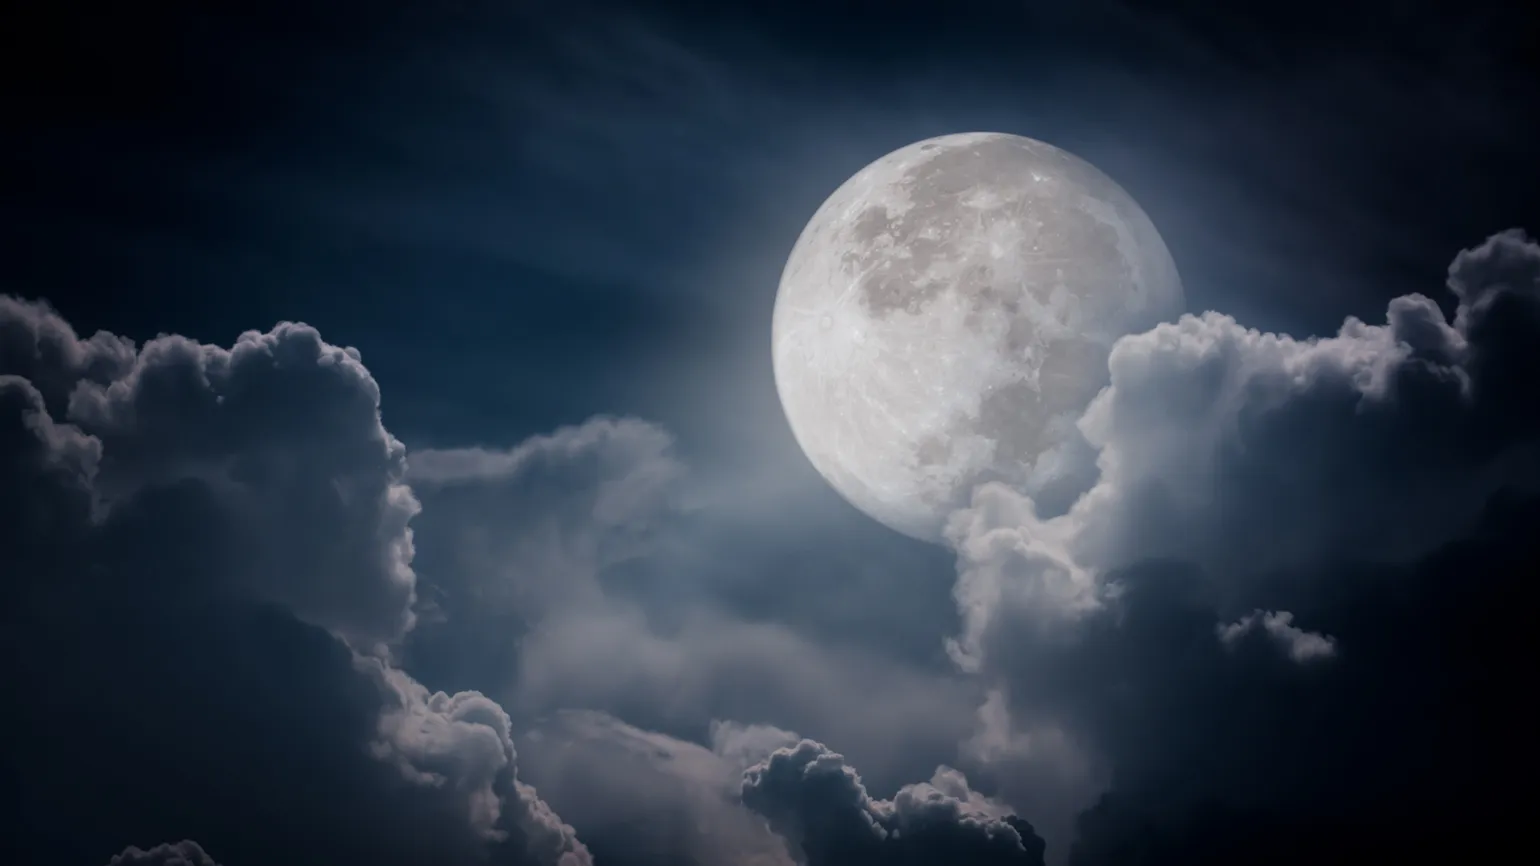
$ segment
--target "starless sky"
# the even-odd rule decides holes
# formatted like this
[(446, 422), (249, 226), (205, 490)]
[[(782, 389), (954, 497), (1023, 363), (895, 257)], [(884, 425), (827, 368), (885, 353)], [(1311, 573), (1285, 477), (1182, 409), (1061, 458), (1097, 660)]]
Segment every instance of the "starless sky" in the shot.
[[(1540, 245), (1540, 115), (1525, 20), (1498, 3), (1002, 3), (465, 3), (91, 4), (5, 13), (0, 193), (0, 854), (7, 863), (376, 864), (876, 864), (1352, 862), (1417, 855), (1480, 859), (1519, 839), (1537, 753), (1523, 719), (1540, 501)], [(987, 490), (957, 521), (956, 551), (917, 543), (873, 523), (829, 490), (798, 451), (776, 402), (769, 358), (770, 308), (785, 255), (822, 198), (865, 163), (918, 138), (973, 129), (1025, 134), (1071, 150), (1116, 178), (1152, 216), (1181, 270), (1191, 318), (1125, 342), (1113, 359), (1113, 387), (1084, 422), (1105, 461), (1094, 504), (1048, 526), (1011, 490)]]

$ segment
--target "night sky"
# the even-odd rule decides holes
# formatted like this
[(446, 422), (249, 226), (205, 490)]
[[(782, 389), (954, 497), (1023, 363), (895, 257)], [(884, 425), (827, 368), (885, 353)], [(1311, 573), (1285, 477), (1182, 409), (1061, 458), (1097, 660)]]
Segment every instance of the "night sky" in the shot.
[[(1496, 860), (1527, 849), (1538, 758), (1531, 705), (1540, 535), (1540, 75), (1521, 3), (800, 2), (233, 2), (34, 4), (0, 18), (0, 863), (186, 866), (1135, 866)], [(768, 351), (771, 311), (785, 256), (822, 199), (867, 162), (922, 137), (977, 129), (1032, 136), (1079, 154), (1127, 188), (1159, 228), (1183, 277), (1188, 316), (1120, 342), (1095, 422), (1103, 472), (1065, 550), (1047, 544), (1027, 499), (1002, 487), (979, 493), (946, 548), (902, 537), (847, 505), (802, 456), (778, 404)], [(1058, 574), (1093, 579), (1095, 603), (1067, 613), (1045, 599)]]

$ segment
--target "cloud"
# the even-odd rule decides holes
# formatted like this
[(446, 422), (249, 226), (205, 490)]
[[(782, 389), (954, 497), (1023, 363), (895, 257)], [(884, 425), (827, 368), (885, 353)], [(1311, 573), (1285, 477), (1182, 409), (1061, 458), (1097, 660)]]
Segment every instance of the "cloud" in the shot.
[[(371, 744), (375, 755), (394, 762), (411, 781), (445, 790), (462, 799), (471, 824), (484, 837), (502, 842), (508, 838), (506, 824), (513, 823), (526, 850), (537, 853), (536, 862), (575, 866), (589, 862), (588, 850), (576, 837), (571, 827), (554, 814), (531, 787), (511, 780), (515, 759), (511, 720), (500, 705), (478, 692), (432, 693), (402, 672), (369, 658), (359, 661), (384, 686), (391, 697), (379, 719), (378, 738)], [(505, 801), (510, 795), (518, 805), (510, 811)]]
[[(1507, 232), (1457, 257), (1449, 272), (1452, 314), (1418, 294), (1392, 300), (1382, 325), (1348, 320), (1334, 336), (1309, 340), (1259, 332), (1211, 312), (1123, 339), (1111, 358), (1111, 383), (1080, 421), (1098, 480), (1065, 514), (1044, 515), (1020, 492), (988, 485), (951, 522), (960, 627), (936, 666), (781, 615), (827, 603), (816, 581), (772, 581), (764, 614), (731, 602), (724, 578), (774, 540), (738, 548), (679, 494), (689, 478), (667, 432), (639, 420), (600, 417), (511, 447), (409, 452), (381, 424), (378, 387), (357, 354), (292, 323), (243, 335), (228, 349), (168, 335), (139, 346), (111, 334), (82, 339), (44, 305), (0, 301), (1, 658), (7, 740), (2, 780), (25, 792), (21, 863), (100, 859), (128, 839), (196, 839), (241, 862), (458, 864), (946, 862), (1197, 863), (1471, 852), (1518, 833), (1504, 786), (1539, 769), (1503, 670), (1537, 651), (1526, 613), (1536, 608), (1539, 407), (1529, 389), (1540, 368), (1540, 246)], [(184, 843), (119, 857), (204, 857)]]
[[(76, 861), (130, 836), (190, 837), (259, 862), (418, 862), (587, 863), (587, 852), (535, 794), (516, 779), (509, 719), (497, 704), (475, 692), (433, 693), (394, 664), (391, 653), (416, 620), (411, 521), (419, 507), (405, 481), (405, 449), (380, 424), (378, 388), (355, 351), (326, 344), (314, 329), (292, 323), (242, 335), (229, 349), (165, 335), (140, 346), (108, 334), (82, 340), (48, 307), (7, 298), (0, 302), (0, 478), (6, 482), (0, 538), (7, 606), (0, 613), (7, 727), (28, 747), (6, 749), (5, 782), (27, 792), (22, 850)], [(128, 862), (196, 861), (197, 845), (185, 844), (120, 854)]]
[(598, 613), (553, 619), (540, 627), (522, 647), (519, 676), (521, 706), (599, 706), (656, 729), (684, 733), (720, 715), (768, 719), (787, 728), (810, 727), (839, 742), (850, 742), (855, 752), (884, 767), (884, 779), (896, 779), (915, 772), (914, 767), (951, 753), (971, 724), (972, 686), (898, 665), (873, 652), (820, 645), (779, 624), (749, 623), (710, 613), (684, 618), (675, 628), (660, 634), (634, 613)]
[(643, 554), (649, 549), (648, 530), (671, 515), (675, 485), (685, 470), (674, 454), (672, 438), (659, 427), (637, 419), (596, 417), (581, 425), (565, 427), (504, 450), (481, 448), (418, 451), (411, 453), (409, 475), (417, 489), (434, 500), (434, 510), (421, 521), (433, 546), (423, 556), (447, 581), (473, 581), (484, 601), (534, 620), (553, 610), (603, 595), (598, 577), (604, 569)]
[[(825, 747), (771, 726), (722, 721), (711, 724), (711, 747), (636, 728), (602, 712), (564, 711), (545, 720), (525, 736), (533, 759), (528, 772), (593, 845), (599, 862), (790, 865), (794, 862), (843, 864), (933, 862), (1041, 862), (1041, 841), (1003, 805), (974, 791), (960, 771), (940, 766), (928, 783), (903, 786), (892, 801), (871, 799), (857, 774)], [(837, 762), (838, 792), (822, 791), (818, 773)], [(820, 838), (808, 838), (806, 823), (788, 815), (794, 813), (834, 822), (820, 827)], [(812, 752), (818, 756), (793, 780), (796, 764)], [(852, 839), (841, 836), (854, 827), (858, 831)]]
[(1336, 643), (1332, 637), (1303, 630), (1293, 625), (1293, 614), (1286, 611), (1275, 612), (1259, 610), (1232, 623), (1219, 625), (1216, 630), (1220, 641), (1230, 647), (1244, 640), (1247, 636), (1260, 631), (1276, 643), (1289, 658), (1302, 664), (1331, 658), (1336, 653)]
[(365, 661), (394, 698), (379, 720), (379, 739), (372, 744), (376, 755), (396, 762), (404, 774), (414, 781), (435, 787), (457, 784), (466, 800), (472, 825), (485, 834), (496, 835), (495, 825), (503, 810), (493, 786), (498, 774), (513, 763), (511, 722), (501, 707), (477, 692), (432, 693), (399, 671)]
[(1011, 805), (1019, 814), (1029, 817), (1035, 829), (1049, 844), (1049, 862), (1061, 862), (1073, 839), (1076, 818), (1082, 810), (1092, 805), (1109, 784), (1109, 773), (1104, 761), (1091, 747), (1083, 733), (1070, 728), (1066, 719), (1015, 713), (1005, 684), (996, 684), (978, 708), (976, 728), (960, 746), (959, 760), (972, 778), (988, 788), (998, 799)]
[(1268, 834), (1288, 834), (1290, 856), (1321, 859), (1333, 840), (1386, 855), (1415, 847), (1393, 829), (1420, 814), (1437, 817), (1423, 842), (1456, 851), (1505, 807), (1489, 801), (1498, 766), (1535, 763), (1485, 676), (1533, 649), (1519, 620), (1534, 598), (1523, 578), (1540, 560), (1528, 531), (1540, 489), (1540, 407), (1529, 387), (1540, 366), (1540, 247), (1518, 232), (1504, 232), (1457, 256), (1448, 273), (1453, 315), (1422, 294), (1392, 299), (1381, 325), (1349, 319), (1330, 338), (1304, 339), (1260, 332), (1213, 311), (1123, 338), (1111, 353), (1111, 382), (1081, 418), (1080, 429), (1096, 453), (1099, 480), (1066, 514), (1044, 518), (1026, 496), (997, 485), (984, 486), (948, 526), (958, 561), (957, 597), (963, 621), (953, 658), (992, 686), (972, 752), (985, 767), (1002, 765), (1038, 731), (1062, 731), (1088, 764), (1107, 766), (1106, 794), (1081, 816), (1072, 864), (1244, 860)]
[(1472, 530), (1488, 498), (1503, 487), (1533, 491), (1540, 482), (1540, 411), (1522, 383), (1540, 366), (1531, 338), (1540, 327), (1540, 247), (1510, 230), (1458, 255), (1447, 280), (1458, 304), (1451, 321), (1430, 298), (1415, 293), (1391, 300), (1382, 326), (1348, 319), (1333, 338), (1305, 339), (1259, 332), (1217, 312), (1191, 316), (1118, 341), (1110, 358), (1111, 384), (1091, 404), (1078, 425), (1097, 455), (1100, 479), (1065, 515), (1042, 519), (1030, 498), (997, 484), (983, 485), (947, 527), (959, 562), (958, 600), (965, 624), (952, 655), (965, 669), (976, 670), (993, 621), (1045, 637), (1056, 621), (1077, 619), (1109, 602), (1107, 573), (1146, 561), (1168, 559), (1191, 563), (1219, 583), (1226, 603), (1237, 604), (1278, 575), (1345, 559), (1406, 562)]
[(363, 646), (396, 640), (411, 627), (414, 579), (409, 521), (419, 508), (404, 480), (404, 447), (380, 424), (378, 387), (353, 350), (326, 344), (312, 327), (284, 322), (267, 333), (246, 332), (228, 349), (164, 335), (136, 349), (131, 341), (102, 332), (84, 341), (50, 308), (8, 297), (0, 300), (0, 331), (5, 337), (0, 372), (25, 382), (35, 405), (23, 411), (44, 437), (67, 437), (106, 458), (90, 460), (93, 493), (105, 510), (130, 503), (140, 491), (188, 482), (241, 524), (242, 537), (233, 539), (219, 577), (234, 588), (286, 606), (303, 618)]
[(716, 720), (710, 727), (711, 751), (741, 771), (767, 758), (777, 749), (796, 744), (800, 739), (795, 733), (769, 725), (740, 723)]
[(745, 772), (742, 787), (743, 803), (766, 817), (775, 829), (796, 843), (806, 864), (917, 864), (941, 861), (986, 864), (1042, 864), (1045, 845), (1025, 821), (1007, 813), (1004, 807), (974, 793), (959, 772), (942, 766), (930, 782), (903, 786), (892, 800), (872, 799), (857, 772), (839, 755), (816, 741), (805, 739), (793, 746), (783, 747)]
[[(882, 645), (840, 640), (801, 627), (774, 607), (782, 593), (771, 593), (767, 604), (732, 606), (722, 588), (749, 568), (755, 581), (784, 583), (771, 563), (747, 562), (752, 552), (683, 503), (688, 475), (667, 432), (642, 420), (599, 417), (504, 449), (480, 448), (411, 452), (409, 475), (425, 508), (414, 524), (424, 591), (436, 610), (405, 644), (410, 667), (483, 684), (520, 718), (534, 719), (561, 709), (580, 708), (609, 712), (634, 725), (688, 739), (704, 739), (712, 719), (749, 718), (790, 729), (808, 729), (851, 748), (885, 782), (897, 783), (949, 756), (970, 725), (974, 687), (944, 670), (927, 669), (892, 658)], [(930, 640), (940, 640), (943, 616)], [(809, 608), (818, 600), (792, 598)]]
[(1103, 569), (1157, 556), (1179, 556), (1234, 579), (1345, 556), (1406, 560), (1470, 530), (1487, 497), (1501, 485), (1534, 486), (1536, 409), (1522, 382), (1538, 363), (1522, 337), (1540, 327), (1540, 272), (1535, 245), (1516, 232), (1504, 232), (1455, 258), (1447, 281), (1458, 303), (1452, 322), (1429, 297), (1413, 293), (1391, 300), (1381, 326), (1348, 319), (1334, 337), (1305, 340), (1258, 332), (1216, 312), (1189, 317), (1119, 341), (1111, 357), (1112, 384), (1090, 407), (1080, 426), (1100, 452), (1101, 482), (1075, 507), (1077, 557)]
[[(739, 750), (726, 755), (698, 744), (637, 728), (605, 714), (585, 711), (568, 711), (555, 714), (534, 727), (523, 740), (532, 757), (526, 772), (564, 816), (570, 818), (593, 848), (598, 862), (756, 866), (792, 866), (786, 843), (739, 803), (738, 790), (744, 768)], [(717, 728), (742, 743), (759, 739), (764, 733), (758, 728), (728, 724)]]
[(220, 866), (197, 843), (190, 840), (184, 840), (176, 843), (163, 843), (146, 850), (131, 846), (110, 860), (108, 866)]

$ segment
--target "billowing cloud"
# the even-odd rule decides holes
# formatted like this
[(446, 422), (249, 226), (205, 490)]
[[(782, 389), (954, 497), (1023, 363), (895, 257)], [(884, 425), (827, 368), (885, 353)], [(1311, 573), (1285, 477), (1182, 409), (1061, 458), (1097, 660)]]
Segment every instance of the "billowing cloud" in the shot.
[(1540, 248), (1517, 232), (1504, 232), (1456, 257), (1447, 282), (1458, 304), (1451, 320), (1431, 298), (1416, 293), (1391, 300), (1384, 325), (1348, 319), (1335, 337), (1305, 339), (1260, 332), (1217, 312), (1191, 316), (1118, 341), (1110, 358), (1111, 383), (1088, 408), (1079, 426), (1096, 453), (1100, 479), (1063, 517), (1040, 520), (1030, 499), (998, 485), (984, 485), (948, 529), (964, 574), (958, 590), (975, 641), (980, 618), (1000, 606), (1080, 612), (1099, 603), (1093, 575), (1148, 559), (1181, 558), (1233, 584), (1344, 557), (1403, 561), (1468, 532), (1491, 493), (1504, 485), (1533, 487), (1540, 480), (1537, 411), (1523, 383), (1540, 362), (1524, 338), (1540, 328)]
[[(0, 301), (0, 327), (5, 335), (2, 372), (26, 382), (41, 405), (49, 435), (88, 440), (101, 459), (92, 461), (92, 492), (103, 510), (130, 506), (137, 494), (189, 483), (230, 518), (233, 531), (215, 571), (229, 589), (276, 603), (364, 648), (397, 639), (411, 627), (414, 584), (410, 520), (419, 508), (405, 482), (405, 448), (380, 424), (378, 387), (353, 350), (326, 344), (312, 327), (284, 322), (268, 333), (246, 332), (228, 349), (164, 335), (137, 349), (127, 340), (106, 333), (80, 340), (66, 322), (44, 306), (6, 298)], [(24, 416), (41, 420), (35, 408)]]
[[(536, 862), (575, 866), (588, 862), (587, 850), (569, 827), (552, 812), (529, 785), (511, 783), (515, 759), (511, 720), (500, 705), (478, 692), (432, 693), (402, 672), (371, 658), (359, 662), (391, 696), (379, 719), (378, 736), (371, 746), (377, 756), (394, 762), (410, 780), (435, 788), (462, 800), (471, 825), (489, 840), (505, 841), (509, 836), (505, 825), (511, 821), (526, 849), (540, 854)], [(508, 809), (505, 800), (512, 796), (517, 808)]]
[(892, 800), (874, 799), (843, 756), (816, 742), (804, 739), (795, 745), (779, 749), (745, 772), (742, 788), (743, 803), (768, 819), (772, 827), (794, 842), (807, 866), (955, 862), (975, 864), (1042, 864), (1045, 844), (1028, 823), (971, 790), (962, 774), (947, 767), (939, 768), (930, 783), (903, 786)]
[(1255, 611), (1234, 622), (1220, 625), (1216, 630), (1221, 643), (1232, 646), (1259, 632), (1266, 635), (1292, 660), (1303, 663), (1330, 658), (1335, 654), (1336, 646), (1334, 639), (1328, 636), (1306, 631), (1294, 625), (1292, 612)]
[(1144, 558), (1178, 556), (1232, 580), (1315, 563), (1324, 557), (1405, 560), (1469, 531), (1491, 493), (1503, 485), (1532, 486), (1536, 481), (1536, 408), (1525, 383), (1540, 361), (1527, 341), (1540, 327), (1540, 248), (1517, 232), (1504, 232), (1455, 258), (1447, 282), (1458, 305), (1451, 319), (1432, 298), (1413, 293), (1390, 301), (1383, 325), (1348, 319), (1334, 337), (1305, 340), (1258, 332), (1216, 312), (1192, 317), (1119, 341), (1110, 361), (1112, 383), (1087, 412), (1081, 428), (1100, 451), (1101, 482), (1075, 509), (1077, 560), (1106, 569)]
[[(7, 751), (5, 782), (28, 792), (25, 846), (53, 846), (73, 861), (123, 835), (191, 838), (278, 863), (302, 848), (329, 862), (434, 862), (587, 863), (588, 853), (529, 787), (516, 780), (509, 718), (496, 703), (477, 693), (434, 694), (390, 661), (391, 649), (415, 624), (411, 521), (419, 507), (405, 480), (405, 448), (380, 424), (378, 388), (355, 351), (326, 344), (314, 329), (292, 323), (244, 334), (228, 349), (164, 335), (140, 347), (108, 334), (82, 340), (48, 307), (7, 298), (0, 302), (0, 478), (6, 483), (0, 549), (4, 556), (5, 718), (29, 733), (27, 749)], [(186, 843), (119, 855), (130, 862), (201, 862), (197, 845)]]
[[(1417, 814), (1439, 816), (1424, 842), (1435, 847), (1477, 831), (1495, 767), (1528, 752), (1477, 672), (1504, 663), (1529, 642), (1515, 618), (1534, 596), (1519, 577), (1540, 563), (1540, 553), (1518, 527), (1533, 516), (1540, 474), (1540, 405), (1527, 384), (1540, 368), (1540, 245), (1507, 231), (1458, 256), (1449, 269), (1452, 316), (1427, 296), (1409, 295), (1390, 301), (1382, 325), (1349, 319), (1331, 338), (1303, 339), (1259, 332), (1217, 312), (1189, 317), (1119, 341), (1111, 356), (1111, 384), (1088, 408), (1079, 427), (1097, 455), (1098, 481), (1066, 514), (1041, 518), (1030, 499), (998, 485), (985, 486), (948, 527), (960, 563), (957, 596), (965, 627), (953, 645), (954, 658), (994, 687), (972, 753), (987, 766), (1045, 730), (1067, 732), (1088, 761), (1108, 766), (1110, 793), (1082, 816), (1073, 863), (1200, 862), (1240, 857), (1269, 833), (1295, 836), (1290, 856), (1319, 859), (1333, 837), (1386, 852), (1412, 850), (1391, 828)], [(1459, 748), (1426, 748), (1435, 739)]]

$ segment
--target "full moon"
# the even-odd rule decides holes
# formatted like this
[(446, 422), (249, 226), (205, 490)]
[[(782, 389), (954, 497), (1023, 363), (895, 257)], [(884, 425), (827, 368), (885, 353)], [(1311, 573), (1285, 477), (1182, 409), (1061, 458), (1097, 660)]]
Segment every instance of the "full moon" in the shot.
[(794, 435), (817, 471), (853, 505), (889, 527), (921, 540), (940, 541), (946, 520), (984, 481), (1003, 481), (1034, 496), (1060, 472), (1056, 464), (1079, 416), (1108, 379), (1107, 358), (1115, 339), (1177, 315), (1183, 291), (1171, 255), (1148, 216), (1120, 186), (1086, 161), (1045, 142), (1009, 134), (967, 133), (919, 141), (876, 160), (841, 185), (817, 210), (797, 240), (781, 277), (773, 315), (773, 362), (777, 390)]

